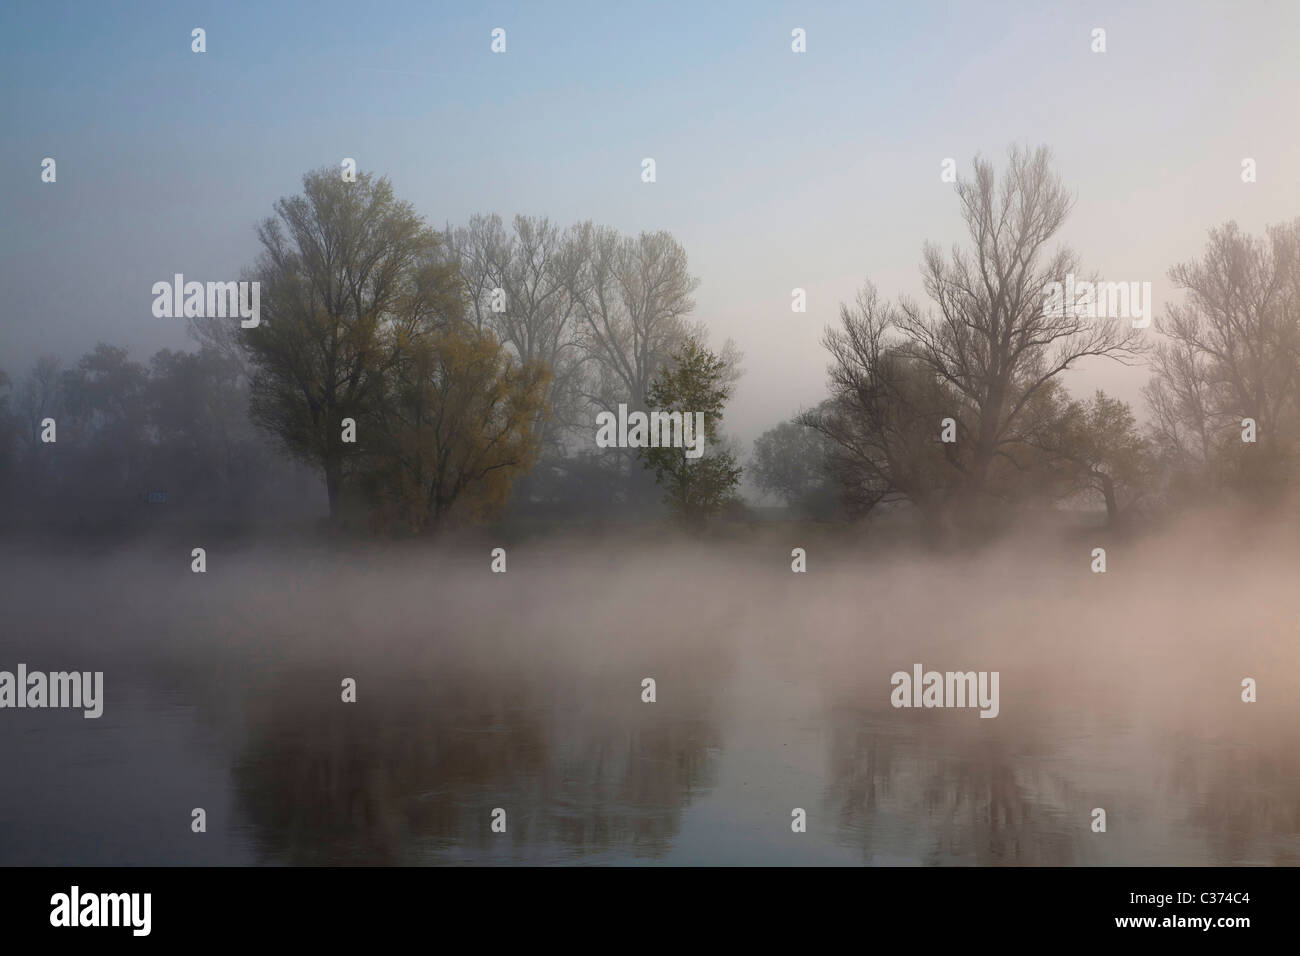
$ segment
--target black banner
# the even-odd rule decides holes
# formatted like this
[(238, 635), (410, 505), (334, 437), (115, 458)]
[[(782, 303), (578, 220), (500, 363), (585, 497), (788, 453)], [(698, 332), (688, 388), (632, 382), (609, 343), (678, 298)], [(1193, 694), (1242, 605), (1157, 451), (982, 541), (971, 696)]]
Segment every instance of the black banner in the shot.
[(379, 940), (457, 926), (550, 936), (570, 930), (582, 937), (599, 928), (635, 936), (704, 921), (736, 937), (820, 933), (832, 923), (856, 924), (873, 938), (915, 935), (928, 941), (1012, 940), (1030, 931), (1061, 939), (1132, 936), (1138, 945), (1203, 938), (1228, 947), (1258, 932), (1281, 932), (1294, 885), (1294, 870), (1229, 868), (960, 868), (786, 869), (565, 869), (331, 869), (105, 869), (11, 869), (0, 871), (3, 898), (0, 910), (7, 940), (55, 940), (75, 933), (78, 943), (104, 941), (337, 943), (345, 939)]

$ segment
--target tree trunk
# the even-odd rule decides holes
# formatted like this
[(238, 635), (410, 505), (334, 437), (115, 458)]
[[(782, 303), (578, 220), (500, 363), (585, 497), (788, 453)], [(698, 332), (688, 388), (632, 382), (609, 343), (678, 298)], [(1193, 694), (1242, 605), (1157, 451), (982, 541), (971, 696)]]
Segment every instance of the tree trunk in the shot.
[(1112, 526), (1116, 523), (1118, 512), (1117, 502), (1115, 493), (1114, 484), (1111, 478), (1104, 474), (1100, 474), (1099, 477), (1102, 484), (1102, 490), (1107, 511), (1107, 525)]

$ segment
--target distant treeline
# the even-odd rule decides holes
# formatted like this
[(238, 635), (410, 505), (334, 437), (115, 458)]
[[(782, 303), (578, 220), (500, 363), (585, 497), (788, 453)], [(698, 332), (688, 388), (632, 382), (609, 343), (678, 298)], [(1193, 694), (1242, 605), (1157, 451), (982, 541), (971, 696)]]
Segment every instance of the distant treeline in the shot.
[(260, 518), (293, 515), (304, 517), (320, 507), (317, 478), (282, 455), (248, 418), (248, 385), (232, 362), (208, 347), (194, 353), (160, 350), (146, 366), (131, 360), (124, 349), (101, 344), (68, 369), (54, 357), (43, 357), (12, 387), (0, 394), (0, 480), (3, 484), (3, 516), (7, 525), (31, 523), (85, 529), (147, 521), (178, 513), (197, 519)]
[[(159, 351), (145, 367), (104, 343), (67, 370), (45, 357), (14, 382), (0, 372), (0, 473), (8, 519), (84, 516), (129, 517), (152, 505), (235, 516), (315, 506), (302, 481), (313, 474), (331, 520), (378, 532), (416, 533), (509, 513), (569, 520), (606, 515), (671, 515), (696, 523), (721, 513), (741, 513), (739, 456), (720, 427), (739, 370), (739, 353), (730, 340), (712, 352), (704, 324), (691, 321), (696, 286), (682, 246), (665, 231), (629, 236), (587, 222), (563, 228), (539, 218), (475, 216), (463, 227), (434, 230), (382, 178), (323, 169), (305, 175), (302, 194), (281, 200), (257, 230), (262, 252), (241, 278), (260, 283), (260, 320), (250, 326), (230, 317), (189, 317), (198, 352)], [(970, 242), (950, 255), (928, 245), (922, 269), (929, 306), (882, 300), (869, 282), (824, 338), (830, 359), (827, 399), (761, 436), (747, 465), (757, 485), (808, 517), (839, 521), (904, 506), (935, 534), (985, 533), (1025, 510), (1090, 499), (1115, 523), (1150, 509), (1175, 509), (1235, 498), (1276, 504), (1293, 489), (1300, 457), (1300, 219), (1250, 238), (1231, 223), (1212, 231), (1204, 256), (1168, 273), (1181, 297), (1151, 330), (1101, 309), (1044, 308), (1047, 289), (1089, 280), (1071, 250), (1049, 248), (1072, 206), (1045, 150), (1014, 149), (1000, 178), (985, 160), (956, 189)], [(656, 449), (595, 447), (597, 415), (620, 407), (708, 413), (706, 452), (698, 461)], [(1149, 427), (1140, 429), (1128, 405), (1102, 393), (1073, 399), (1061, 383), (1061, 374), (1090, 356), (1150, 364)]]

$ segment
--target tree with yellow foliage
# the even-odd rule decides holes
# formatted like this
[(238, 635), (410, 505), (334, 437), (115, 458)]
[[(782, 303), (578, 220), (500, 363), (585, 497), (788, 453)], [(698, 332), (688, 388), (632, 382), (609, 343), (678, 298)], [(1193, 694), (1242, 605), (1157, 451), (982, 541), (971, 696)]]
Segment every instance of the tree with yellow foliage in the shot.
[(490, 331), (458, 320), (435, 327), (403, 330), (395, 351), (398, 357), (384, 401), (378, 404), (372, 425), (376, 440), (372, 467), (362, 484), (373, 505), (376, 526), (387, 529), (400, 527), (413, 532), (440, 529), (454, 513), (475, 518), (492, 518), (505, 506), (513, 481), (532, 467), (541, 445), (534, 424), (547, 412), (545, 398), (550, 372), (541, 362), (517, 362)]

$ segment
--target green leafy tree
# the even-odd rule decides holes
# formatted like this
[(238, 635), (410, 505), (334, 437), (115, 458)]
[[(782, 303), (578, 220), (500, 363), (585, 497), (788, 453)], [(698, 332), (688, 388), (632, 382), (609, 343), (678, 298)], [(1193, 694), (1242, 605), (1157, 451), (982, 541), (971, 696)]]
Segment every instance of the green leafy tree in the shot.
[(672, 356), (671, 361), (653, 381), (647, 395), (649, 408), (657, 411), (680, 412), (683, 417), (703, 412), (704, 430), (704, 448), (701, 458), (686, 458), (684, 448), (664, 447), (642, 449), (641, 453), (645, 466), (653, 471), (656, 480), (665, 490), (665, 501), (675, 517), (688, 523), (715, 514), (734, 500), (742, 471), (731, 452), (722, 446), (719, 429), (725, 404), (731, 394), (728, 363), (690, 335)]
[(1151, 445), (1140, 433), (1129, 405), (1098, 390), (1089, 401), (1070, 401), (1057, 427), (1055, 449), (1070, 466), (1070, 476), (1077, 490), (1100, 496), (1106, 507), (1108, 523), (1113, 524), (1145, 495), (1152, 466)]

